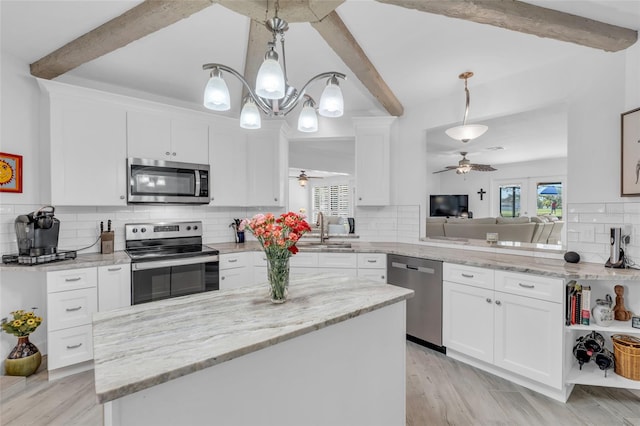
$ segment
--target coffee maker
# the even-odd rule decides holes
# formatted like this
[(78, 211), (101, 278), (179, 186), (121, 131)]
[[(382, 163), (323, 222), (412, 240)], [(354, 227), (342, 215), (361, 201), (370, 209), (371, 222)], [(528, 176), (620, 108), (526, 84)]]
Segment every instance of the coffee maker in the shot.
[(60, 224), (59, 220), (53, 216), (55, 211), (54, 206), (44, 206), (38, 210), (27, 214), (18, 216), (15, 220), (15, 228), (19, 253), (20, 256), (27, 256), (34, 257), (46, 255), (51, 255), (57, 253), (58, 240)]
[(610, 257), (605, 264), (605, 267), (614, 268), (625, 268), (625, 257), (624, 252), (621, 246), (622, 242), (622, 228), (616, 227), (614, 228), (610, 228)]

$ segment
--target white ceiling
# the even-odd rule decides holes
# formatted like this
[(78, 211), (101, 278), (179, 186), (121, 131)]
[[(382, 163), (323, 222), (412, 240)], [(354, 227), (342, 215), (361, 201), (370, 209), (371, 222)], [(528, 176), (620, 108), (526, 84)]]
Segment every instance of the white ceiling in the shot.
[[(336, 10), (378, 71), (406, 109), (436, 99), (448, 96), (462, 97), (462, 86), (456, 75), (471, 68), (476, 73), (469, 88), (512, 76), (541, 65), (554, 63), (568, 56), (589, 52), (589, 48), (456, 19), (419, 12), (370, 0), (348, 0)], [(216, 4), (194, 15), (71, 71), (58, 79), (65, 81), (89, 80), (105, 85), (112, 85), (199, 105), (208, 74), (200, 68), (206, 62), (219, 62), (243, 71), (249, 24), (249, 19)], [(2, 0), (0, 4), (1, 50), (31, 63), (99, 25), (135, 6), (140, 1), (53, 1)], [(385, 111), (308, 23), (291, 24), (286, 36), (288, 76), (294, 86), (299, 87), (311, 77), (322, 71), (342, 71), (348, 75), (348, 81), (342, 84), (347, 115), (387, 115)], [(530, 0), (526, 2), (630, 28), (640, 30), (640, 0)], [(519, 161), (531, 159), (531, 152), (520, 152), (515, 147), (518, 137), (505, 129), (506, 136), (493, 135), (488, 144), (505, 146), (504, 155)], [(558, 135), (540, 135), (536, 135), (538, 151), (545, 142), (557, 156)], [(450, 145), (438, 148), (439, 138), (429, 138), (428, 152), (447, 154), (456, 161)], [(229, 89), (239, 97), (240, 83), (228, 77)], [(310, 90), (312, 97), (319, 98), (323, 85), (318, 83)], [(229, 115), (238, 116), (237, 102)], [(493, 133), (499, 123), (493, 123), (490, 128)], [(544, 113), (526, 117), (531, 120)]]

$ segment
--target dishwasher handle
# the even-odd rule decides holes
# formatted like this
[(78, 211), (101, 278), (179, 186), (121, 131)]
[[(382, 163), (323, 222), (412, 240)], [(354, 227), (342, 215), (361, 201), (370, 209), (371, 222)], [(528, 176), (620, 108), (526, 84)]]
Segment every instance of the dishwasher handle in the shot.
[(398, 262), (391, 262), (391, 266), (395, 268), (404, 269), (406, 269), (423, 273), (430, 274), (434, 274), (435, 272), (434, 268), (430, 268), (419, 266), (415, 266), (402, 263)]

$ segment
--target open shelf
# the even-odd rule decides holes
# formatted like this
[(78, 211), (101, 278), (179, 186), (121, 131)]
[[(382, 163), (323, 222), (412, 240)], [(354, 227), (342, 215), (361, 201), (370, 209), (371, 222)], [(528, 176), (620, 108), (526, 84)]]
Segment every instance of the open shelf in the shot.
[(604, 377), (604, 373), (594, 362), (590, 362), (583, 365), (582, 370), (580, 370), (577, 362), (573, 365), (566, 378), (566, 383), (582, 384), (587, 385), (633, 389), (640, 389), (640, 381), (630, 380), (618, 375), (612, 370), (607, 370), (607, 377)]
[(610, 326), (606, 327), (600, 326), (595, 324), (586, 326), (587, 325), (576, 325), (566, 326), (567, 331), (568, 330), (584, 331), (586, 332), (595, 330), (596, 331), (612, 333), (640, 334), (640, 328), (633, 328), (631, 325), (631, 320), (627, 321), (614, 321)]

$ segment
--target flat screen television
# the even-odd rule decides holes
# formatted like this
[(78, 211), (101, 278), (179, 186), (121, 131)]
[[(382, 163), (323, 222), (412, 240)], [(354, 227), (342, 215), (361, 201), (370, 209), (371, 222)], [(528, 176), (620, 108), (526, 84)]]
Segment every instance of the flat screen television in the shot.
[(430, 216), (448, 216), (455, 217), (459, 216), (464, 212), (468, 212), (468, 195), (430, 195)]

